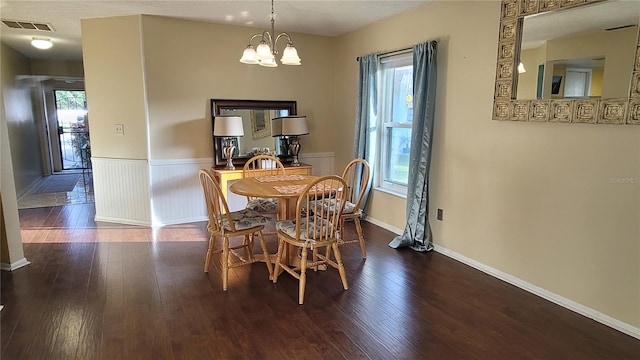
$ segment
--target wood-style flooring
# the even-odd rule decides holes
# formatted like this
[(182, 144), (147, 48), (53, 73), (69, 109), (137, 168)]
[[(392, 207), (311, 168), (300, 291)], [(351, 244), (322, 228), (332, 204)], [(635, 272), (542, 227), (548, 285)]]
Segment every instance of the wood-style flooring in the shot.
[[(12, 272), (1, 272), (1, 360), (41, 359), (564, 359), (640, 359), (640, 341), (501, 281), (440, 254), (391, 249), (387, 245), (394, 234), (368, 223), (364, 222), (368, 259), (362, 260), (358, 245), (342, 248), (350, 288), (344, 292), (335, 269), (309, 273), (304, 305), (297, 305), (298, 283), (286, 273), (281, 274), (277, 284), (268, 281), (266, 267), (261, 263), (231, 270), (228, 291), (222, 292), (218, 254), (214, 258), (211, 271), (205, 275), (203, 267), (208, 238), (204, 222), (155, 228), (95, 223), (93, 204), (19, 210), (25, 254), (31, 264)], [(275, 238), (268, 238), (271, 247), (275, 250)]]

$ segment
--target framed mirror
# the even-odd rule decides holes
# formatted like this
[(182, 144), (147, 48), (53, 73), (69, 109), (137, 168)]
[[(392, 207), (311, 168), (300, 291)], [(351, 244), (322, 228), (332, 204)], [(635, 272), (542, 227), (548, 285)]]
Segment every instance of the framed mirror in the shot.
[(493, 120), (572, 123), (621, 124), (640, 124), (640, 56), (638, 34), (640, 14), (640, 2), (616, 0), (503, 0), (500, 21), (493, 113)]
[[(233, 156), (233, 165), (242, 165), (256, 153), (274, 152), (279, 156), (283, 155), (278, 153), (279, 145), (279, 139), (271, 136), (271, 118), (290, 115), (297, 115), (297, 101), (259, 100), (245, 100), (211, 99), (211, 110), (212, 130), (215, 130), (215, 116), (242, 116), (244, 136), (236, 138), (234, 142), (236, 146)], [(222, 166), (226, 164), (226, 159), (223, 154), (223, 142), (221, 137), (213, 137), (214, 151), (214, 166)]]

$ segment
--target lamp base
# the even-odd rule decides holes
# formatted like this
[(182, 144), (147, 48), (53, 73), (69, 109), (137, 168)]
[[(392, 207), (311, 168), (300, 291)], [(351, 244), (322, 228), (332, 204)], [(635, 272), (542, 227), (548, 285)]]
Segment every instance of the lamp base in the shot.
[(289, 139), (289, 150), (291, 154), (293, 157), (293, 161), (291, 165), (292, 166), (301, 166), (301, 164), (298, 159), (298, 156), (300, 149), (299, 139), (298, 136), (290, 136)]
[(227, 162), (225, 168), (227, 170), (235, 170), (235, 165), (234, 167), (232, 157), (235, 150), (235, 146), (232, 142), (233, 138), (227, 138), (223, 141), (225, 142), (225, 146), (223, 148), (223, 153), (227, 160)]

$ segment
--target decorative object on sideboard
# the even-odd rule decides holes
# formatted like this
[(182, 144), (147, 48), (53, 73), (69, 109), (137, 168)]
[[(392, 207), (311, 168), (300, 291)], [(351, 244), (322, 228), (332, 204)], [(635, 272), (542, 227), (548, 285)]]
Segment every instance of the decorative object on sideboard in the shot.
[[(282, 38), (286, 38), (287, 44), (283, 52), (283, 56), (280, 60), (283, 65), (301, 65), (301, 60), (289, 34), (283, 32), (275, 36), (274, 1), (271, 1), (271, 31), (266, 30), (261, 33), (254, 34), (250, 39), (248, 45), (244, 51), (240, 62), (246, 64), (256, 64), (267, 67), (278, 67), (275, 57), (278, 53), (276, 46), (277, 42)], [(251, 42), (257, 38), (261, 38), (257, 48), (254, 48)]]
[(244, 136), (242, 117), (238, 116), (216, 116), (214, 119), (214, 136), (222, 137), (224, 141), (223, 153), (227, 160), (225, 169), (233, 170), (235, 168), (232, 161), (233, 154), (236, 149), (234, 142), (238, 136)]
[[(274, 118), (273, 120), (280, 131), (280, 135), (287, 138), (288, 151), (293, 157), (292, 166), (300, 166), (301, 163), (299, 162), (298, 157), (300, 149), (299, 136), (309, 134), (307, 123), (306, 116), (283, 116), (285, 117)], [(274, 122), (272, 122), (272, 127), (273, 129)]]

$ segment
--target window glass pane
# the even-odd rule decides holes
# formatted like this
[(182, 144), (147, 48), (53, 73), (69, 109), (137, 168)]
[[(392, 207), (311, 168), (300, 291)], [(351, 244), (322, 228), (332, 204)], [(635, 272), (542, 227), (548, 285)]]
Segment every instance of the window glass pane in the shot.
[(408, 174), (411, 134), (411, 128), (399, 128), (391, 127), (387, 129), (387, 143), (388, 145), (386, 155), (384, 181), (406, 186), (408, 181)]
[(413, 91), (412, 87), (413, 83), (412, 74), (412, 66), (403, 66), (401, 67), (394, 68), (392, 98), (392, 122), (412, 122), (413, 106)]
[(411, 135), (411, 126), (413, 114), (413, 76), (412, 55), (410, 51), (380, 59), (380, 67), (378, 87), (378, 121), (376, 142), (377, 158), (380, 170), (374, 173), (376, 187), (398, 194), (406, 194), (408, 179), (408, 170)]

